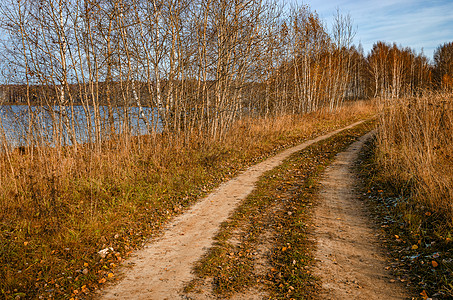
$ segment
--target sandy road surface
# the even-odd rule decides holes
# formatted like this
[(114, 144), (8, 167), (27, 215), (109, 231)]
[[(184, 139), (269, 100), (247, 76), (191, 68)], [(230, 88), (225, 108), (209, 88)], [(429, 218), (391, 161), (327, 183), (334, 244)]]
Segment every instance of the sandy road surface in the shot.
[(316, 227), (312, 239), (317, 240), (318, 246), (315, 256), (317, 263), (315, 273), (322, 281), (322, 292), (319, 296), (320, 299), (404, 299), (408, 298), (403, 287), (392, 279), (390, 275), (385, 269), (386, 264), (375, 235), (376, 231), (371, 226), (365, 205), (359, 198), (358, 194), (354, 191), (357, 181), (351, 169), (361, 147), (370, 134), (353, 143), (345, 152), (338, 154), (334, 163), (328, 167), (321, 182), (322, 188), (320, 192), (320, 203), (314, 213), (313, 222)]
[(189, 211), (178, 217), (165, 228), (163, 236), (150, 242), (144, 249), (139, 251), (128, 262), (134, 265), (132, 268), (125, 270), (124, 279), (117, 284), (109, 287), (102, 291), (100, 295), (102, 299), (180, 299), (183, 285), (194, 277), (191, 273), (193, 263), (200, 259), (213, 243), (213, 238), (221, 223), (226, 220), (238, 205), (254, 188), (256, 182), (263, 173), (276, 167), (286, 158), (292, 154), (312, 144), (330, 137), (341, 131), (356, 126), (364, 121), (361, 121), (306, 142), (286, 150), (258, 164), (251, 167), (235, 178), (223, 184), (209, 195), (194, 205)]

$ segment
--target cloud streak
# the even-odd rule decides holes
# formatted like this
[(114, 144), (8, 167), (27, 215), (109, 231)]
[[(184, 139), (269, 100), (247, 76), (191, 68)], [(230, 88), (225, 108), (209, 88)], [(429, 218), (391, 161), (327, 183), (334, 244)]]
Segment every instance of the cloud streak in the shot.
[(356, 43), (361, 42), (366, 52), (370, 50), (375, 42), (382, 41), (393, 43), (415, 49), (418, 53), (423, 48), (426, 55), (431, 59), (434, 50), (439, 45), (453, 40), (453, 1), (449, 0), (422, 1), (418, 0), (374, 0), (364, 1), (342, 0), (313, 0), (308, 3), (312, 10), (316, 10), (321, 17), (325, 20), (330, 28), (336, 8), (340, 9), (341, 13), (345, 14), (349, 13), (358, 29), (355, 39)]

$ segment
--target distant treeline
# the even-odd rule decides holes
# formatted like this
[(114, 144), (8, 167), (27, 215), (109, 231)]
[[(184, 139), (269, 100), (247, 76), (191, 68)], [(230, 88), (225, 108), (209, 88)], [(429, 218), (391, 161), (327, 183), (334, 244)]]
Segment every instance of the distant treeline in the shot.
[(0, 95), (3, 102), (53, 106), (144, 106), (156, 108), (163, 132), (189, 132), (196, 130), (215, 137), (224, 135), (232, 123), (246, 115), (265, 117), (286, 114), (300, 114), (310, 112), (324, 106), (334, 110), (346, 100), (374, 97), (400, 97), (416, 94), (425, 89), (452, 89), (452, 43), (442, 45), (436, 50), (433, 66), (424, 55), (408, 49), (378, 41), (368, 55), (364, 54), (362, 47), (353, 45), (354, 29), (351, 18), (337, 13), (332, 29), (327, 29), (318, 15), (305, 5), (284, 9), (278, 1), (244, 0), (152, 0), (64, 0), (23, 1), (7, 0), (2, 6), (1, 28), (8, 33), (7, 49), (3, 53), (3, 72), (8, 81), (1, 87)]
[(427, 57), (422, 54), (417, 54), (409, 48), (404, 48), (382, 42), (377, 42), (373, 47), (366, 59), (368, 74), (372, 81), (369, 89), (372, 93), (368, 96), (377, 96), (389, 98), (400, 98), (414, 95), (426, 90), (445, 90), (449, 91), (453, 90), (453, 42), (442, 44), (434, 51), (434, 64), (429, 64)]

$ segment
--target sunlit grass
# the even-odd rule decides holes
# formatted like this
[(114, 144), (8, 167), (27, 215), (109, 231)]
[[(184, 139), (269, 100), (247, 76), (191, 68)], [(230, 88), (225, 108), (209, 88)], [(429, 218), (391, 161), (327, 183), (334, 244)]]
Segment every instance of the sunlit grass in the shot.
[(425, 205), (445, 217), (445, 221), (453, 226), (453, 98), (451, 94), (428, 94), (422, 97), (405, 99), (389, 100), (383, 104), (380, 120), (381, 125), (378, 134), (378, 157), (379, 163), (387, 177), (392, 179), (398, 189), (411, 189), (413, 196), (421, 205)]
[[(73, 147), (59, 148), (36, 148), (2, 153), (0, 159), (0, 291), (5, 298), (13, 298), (17, 296), (36, 297), (63, 297), (87, 294), (98, 288), (107, 281), (116, 280), (115, 269), (131, 251), (155, 234), (169, 220), (223, 181), (227, 180), (244, 168), (271, 155), (279, 150), (309, 138), (370, 116), (375, 112), (369, 102), (350, 105), (336, 113), (319, 112), (298, 117), (290, 116), (271, 119), (244, 119), (233, 126), (227, 136), (220, 140), (212, 140), (196, 135), (191, 138), (165, 135), (119, 138), (103, 144), (101, 149), (94, 149), (87, 145), (79, 145), (76, 151)], [(114, 249), (103, 258), (97, 252), (110, 247)]]
[(364, 192), (374, 205), (376, 213), (376, 221), (382, 229), (383, 238), (393, 259), (390, 267), (401, 281), (405, 282), (419, 294), (426, 298), (451, 299), (453, 295), (453, 255), (452, 251), (453, 239), (453, 163), (451, 155), (453, 151), (453, 99), (451, 94), (428, 94), (418, 98), (391, 100), (385, 102), (380, 113), (378, 134), (376, 139), (362, 156), (361, 170), (362, 178), (366, 188)]

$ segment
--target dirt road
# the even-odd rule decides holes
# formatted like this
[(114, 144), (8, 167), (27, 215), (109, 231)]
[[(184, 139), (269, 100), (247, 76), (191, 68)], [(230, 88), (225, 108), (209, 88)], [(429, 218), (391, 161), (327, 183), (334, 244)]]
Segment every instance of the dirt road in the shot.
[(286, 150), (275, 156), (263, 162), (251, 167), (235, 178), (223, 184), (211, 194), (197, 203), (186, 213), (178, 217), (170, 224), (166, 228), (163, 235), (159, 238), (150, 242), (143, 250), (137, 252), (135, 256), (128, 262), (134, 266), (126, 270), (122, 281), (101, 292), (101, 299), (176, 299), (181, 298), (181, 291), (185, 283), (192, 279), (192, 265), (209, 249), (213, 242), (213, 238), (221, 223), (226, 220), (237, 206), (253, 189), (259, 177), (265, 172), (274, 168), (290, 155), (307, 147), (312, 144), (330, 137), (343, 130), (353, 127), (363, 122), (359, 122)]
[(395, 281), (385, 269), (385, 259), (382, 255), (375, 235), (376, 231), (371, 227), (367, 211), (355, 190), (357, 181), (351, 169), (353, 162), (357, 159), (357, 155), (364, 142), (369, 137), (369, 133), (350, 146), (347, 151), (340, 153), (333, 164), (327, 168), (322, 183), (320, 202), (315, 211), (313, 222), (316, 227), (312, 238), (317, 241), (318, 246), (315, 255), (317, 262), (315, 273), (321, 280), (323, 289), (318, 298), (322, 299), (408, 299), (403, 287)]

